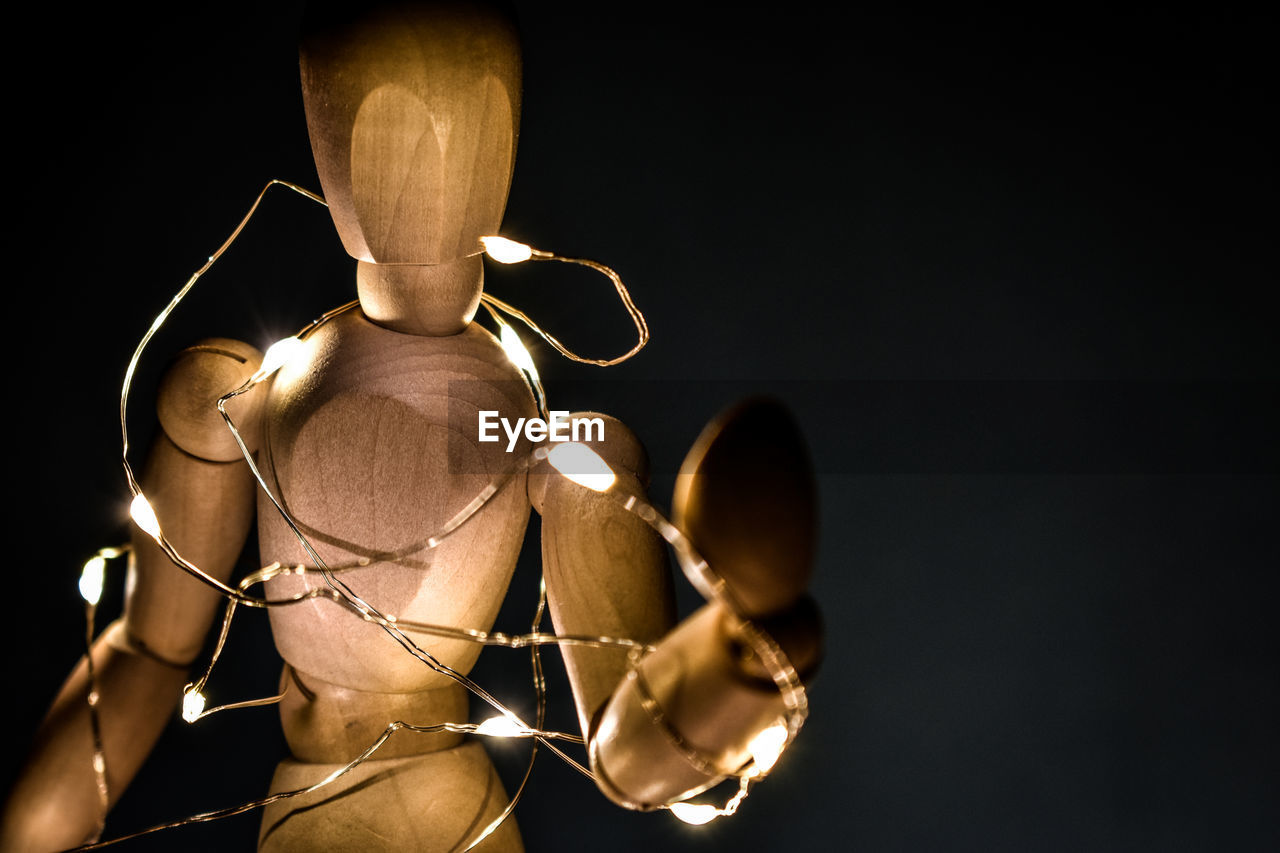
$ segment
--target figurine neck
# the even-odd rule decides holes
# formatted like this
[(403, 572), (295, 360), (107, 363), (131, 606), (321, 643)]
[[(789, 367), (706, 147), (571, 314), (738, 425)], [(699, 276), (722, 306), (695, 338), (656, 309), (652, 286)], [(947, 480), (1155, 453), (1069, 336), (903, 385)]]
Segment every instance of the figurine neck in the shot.
[(476, 255), (433, 265), (383, 264), (359, 261), (357, 271), (357, 291), (360, 304), (366, 316), (376, 324), (401, 333), (425, 336), (449, 336), (463, 331), (472, 319), (478, 307), (483, 285), (483, 268), (480, 255)]

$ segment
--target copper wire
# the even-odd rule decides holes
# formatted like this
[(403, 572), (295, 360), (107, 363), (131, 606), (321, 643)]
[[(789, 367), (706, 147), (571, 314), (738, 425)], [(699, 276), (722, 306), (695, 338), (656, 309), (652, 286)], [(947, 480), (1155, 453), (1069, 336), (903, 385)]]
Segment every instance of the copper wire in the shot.
[[(217, 400), (218, 409), (261, 488), (316, 566), (312, 567), (271, 564), (244, 578), (234, 589), (185, 559), (160, 530), (153, 536), (167, 557), (178, 567), (229, 599), (217, 643), (202, 677), (187, 688), (202, 692), (222, 652), (237, 606), (264, 607), (287, 606), (315, 599), (327, 599), (378, 625), (415, 658), (456, 681), (521, 727), (518, 736), (534, 739), (529, 762), (517, 792), (502, 813), (467, 844), (468, 851), (489, 836), (511, 814), (526, 787), (540, 744), (594, 781), (595, 776), (552, 741), (584, 742), (580, 736), (544, 730), (546, 689), (539, 649), (544, 645), (568, 645), (629, 650), (632, 672), (653, 647), (632, 639), (548, 634), (540, 630), (547, 602), (544, 578), (530, 633), (517, 635), (413, 622), (385, 614), (362, 598), (337, 575), (352, 566), (328, 567), (267, 484), (224, 404), (249, 390), (257, 381), (252, 379)], [(482, 687), (422, 649), (406, 631), (490, 645), (530, 649), (536, 705), (536, 724), (530, 727)], [(97, 687), (91, 652), (88, 656), (90, 688), (89, 701), (94, 737), (94, 765), (103, 812), (96, 842), (77, 849), (93, 850), (154, 832), (235, 815), (317, 790), (337, 780), (372, 756), (396, 731), (478, 733), (476, 724), (448, 722), (421, 727), (394, 720), (362, 754), (313, 785), (273, 795), (241, 805), (198, 814), (107, 841), (99, 841), (109, 797), (97, 712)], [(189, 291), (240, 235), (271, 188), (280, 185), (324, 206), (324, 198), (295, 184), (274, 178), (265, 186), (228, 238), (189, 279), (157, 316), (139, 342), (126, 369), (120, 400), (122, 462), (130, 492), (136, 497), (143, 495), (129, 461), (127, 409), (132, 380), (144, 349)], [(650, 338), (647, 323), (618, 275), (604, 264), (532, 249), (532, 260), (550, 260), (586, 266), (608, 277), (637, 329), (638, 341), (627, 353), (612, 359), (589, 359), (576, 355), (522, 311), (490, 294), (482, 293), (481, 302), (500, 328), (505, 324), (498, 311), (519, 320), (562, 355), (576, 362), (607, 367), (629, 359), (644, 347)], [(718, 597), (735, 606), (728, 588), (694, 550), (688, 538), (641, 496), (613, 494), (613, 498), (656, 530), (671, 545), (686, 576), (707, 598)], [(794, 668), (768, 633), (750, 624), (745, 636), (777, 683), (788, 710), (788, 745), (795, 737), (807, 713), (807, 698)], [(470, 519), (511, 480), (544, 456), (527, 456), (515, 461), (437, 532), (377, 558), (392, 560), (436, 546)], [(319, 573), (326, 584), (283, 599), (257, 598), (246, 591), (282, 575)], [(288, 686), (277, 696), (224, 704), (198, 713), (192, 721), (223, 711), (278, 703), (287, 694)], [(301, 341), (325, 323), (359, 304), (354, 300), (319, 316), (296, 335)], [(547, 410), (545, 393), (535, 373), (523, 371), (543, 415)], [(750, 779), (744, 773), (738, 792), (721, 811), (731, 814), (746, 793)], [(86, 643), (93, 643), (95, 605), (86, 602)], [(655, 702), (644, 703), (653, 723), (660, 726), (665, 718)], [(690, 760), (714, 770), (702, 757), (692, 753)]]

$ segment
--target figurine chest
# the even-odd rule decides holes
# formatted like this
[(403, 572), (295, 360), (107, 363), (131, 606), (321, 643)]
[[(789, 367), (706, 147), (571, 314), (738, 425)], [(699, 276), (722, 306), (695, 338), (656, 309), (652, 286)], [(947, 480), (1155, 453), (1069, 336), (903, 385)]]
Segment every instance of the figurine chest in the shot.
[[(477, 326), (450, 338), (422, 338), (389, 332), (358, 316), (341, 316), (309, 337), (306, 350), (278, 373), (266, 403), (260, 463), (266, 482), (313, 549), (365, 600), (397, 619), (485, 629), (491, 625), (513, 569), (530, 512), (519, 458), (498, 444), (478, 442), (478, 413), (484, 409), (527, 418), (534, 410), (531, 394), (492, 336)], [(303, 606), (274, 609), (271, 618), (281, 653), (298, 668), (353, 686), (402, 689), (422, 667), (404, 654), (376, 654), (356, 666), (352, 661), (386, 642), (379, 627), (358, 621), (332, 602), (318, 600)], [(315, 563), (266, 497), (259, 504), (259, 535), (262, 561), (311, 566)], [(292, 595), (326, 583), (318, 575), (280, 580), (270, 597)], [(496, 484), (498, 491), (444, 539), (438, 534), (474, 506), (477, 497)], [(350, 653), (343, 664), (333, 663), (334, 643)]]
[(534, 411), (530, 391), (490, 334), (474, 325), (457, 337), (425, 338), (386, 331), (357, 315), (343, 315), (307, 339), (307, 349), (280, 372), (271, 389), (264, 416), (264, 462), (279, 490), (278, 495), (296, 520), (339, 539), (381, 553), (404, 548), (420, 533), (423, 539), (470, 502), (489, 482), (516, 466), (518, 459), (506, 447), (479, 441), (479, 412), (491, 411), (522, 418)]

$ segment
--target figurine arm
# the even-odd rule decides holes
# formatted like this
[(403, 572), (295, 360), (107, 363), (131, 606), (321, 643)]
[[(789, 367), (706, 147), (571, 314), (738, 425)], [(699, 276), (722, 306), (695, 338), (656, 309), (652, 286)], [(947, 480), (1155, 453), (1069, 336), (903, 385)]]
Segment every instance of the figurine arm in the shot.
[[(628, 638), (644, 643), (656, 643), (675, 623), (675, 607), (670, 574), (662, 541), (649, 526), (610, 497), (587, 489), (559, 475), (545, 461), (529, 476), (530, 501), (542, 517), (542, 557), (550, 614), (557, 634)], [(598, 715), (628, 670), (626, 652), (566, 645), (562, 650), (584, 737), (590, 737)], [(647, 459), (644, 449), (624, 423), (597, 413), (576, 413), (570, 418), (602, 418), (604, 440), (589, 443), (611, 466), (619, 478), (616, 488), (643, 495), (647, 485)]]
[[(634, 638), (657, 646), (635, 669), (622, 654), (565, 646), (564, 655), (592, 765), (600, 788), (619, 805), (646, 810), (687, 798), (741, 769), (751, 757), (748, 746), (755, 736), (778, 721), (786, 709), (778, 689), (743, 639), (752, 622), (776, 638), (803, 677), (814, 669), (820, 653), (820, 627), (816, 607), (803, 592), (812, 556), (813, 484), (797, 433), (780, 437), (781, 454), (774, 453), (779, 406), (758, 404), (709, 427), (690, 454), (675, 501), (685, 530), (695, 529), (717, 559), (738, 611), (719, 600), (711, 601), (662, 637), (672, 620), (669, 581), (658, 535), (610, 495), (597, 493), (543, 468), (530, 478), (531, 499), (543, 517), (543, 554), (549, 604), (557, 632)], [(619, 476), (613, 489), (623, 494), (643, 494), (644, 453), (622, 423), (606, 421), (606, 442), (590, 444)], [(758, 459), (762, 445), (773, 459)]]
[[(224, 582), (234, 567), (254, 516), (253, 478), (212, 402), (256, 371), (262, 354), (240, 342), (215, 338), (183, 352), (165, 377), (158, 398), (160, 425), (140, 482), (165, 534), (182, 555)], [(219, 595), (172, 564), (152, 538), (134, 527), (124, 614), (99, 636), (91, 648), (100, 698), (97, 704), (111, 805), (118, 799), (152, 749), (181, 696), (188, 668), (201, 649), (219, 601)], [(86, 660), (82, 659), (61, 689), (34, 740), (33, 749), (6, 803), (0, 850), (52, 850), (83, 844), (96, 833), (101, 813), (87, 700), (89, 684)], [(261, 390), (254, 389), (228, 407), (251, 448), (256, 445), (256, 418)]]

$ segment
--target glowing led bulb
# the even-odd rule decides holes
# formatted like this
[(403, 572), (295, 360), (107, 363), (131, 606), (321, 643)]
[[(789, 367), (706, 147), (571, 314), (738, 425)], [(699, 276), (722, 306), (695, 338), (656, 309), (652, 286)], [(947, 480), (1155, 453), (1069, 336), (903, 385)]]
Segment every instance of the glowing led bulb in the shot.
[(532, 379), (539, 380), (539, 375), (531, 356), (516, 332), (510, 325), (503, 323), (500, 330), (500, 343), (507, 356), (514, 365), (529, 374)]
[(82, 597), (87, 603), (94, 605), (98, 604), (103, 587), (105, 568), (105, 558), (101, 555), (97, 555), (88, 560), (83, 567), (79, 582), (79, 590)]
[(568, 479), (580, 485), (598, 492), (605, 492), (616, 482), (616, 476), (608, 464), (591, 448), (579, 442), (565, 442), (557, 444), (547, 455), (547, 459), (556, 470)]
[(530, 246), (499, 236), (483, 236), (479, 238), (486, 254), (495, 261), (505, 264), (512, 264), (529, 260), (533, 251)]
[(182, 707), (182, 717), (187, 723), (192, 723), (199, 719), (205, 708), (206, 700), (202, 693), (192, 685), (188, 685), (184, 692)]
[(295, 356), (301, 348), (303, 342), (294, 335), (276, 342), (269, 347), (264, 356), (261, 366), (254, 374), (251, 381), (256, 382), (263, 381)]
[(753, 758), (752, 776), (756, 776), (768, 773), (780, 756), (786, 743), (788, 732), (786, 726), (781, 723), (776, 723), (755, 736), (747, 747)]
[(686, 823), (693, 825), (703, 825), (720, 816), (721, 810), (711, 804), (701, 804), (682, 802), (670, 804), (669, 809), (677, 818)]
[(498, 737), (520, 737), (528, 734), (526, 729), (507, 716), (496, 716), (483, 722), (476, 727), (475, 732), (482, 735)]
[(161, 531), (158, 520), (152, 507), (143, 493), (139, 492), (132, 501), (130, 508), (130, 515), (139, 528), (155, 539), (159, 540)]

